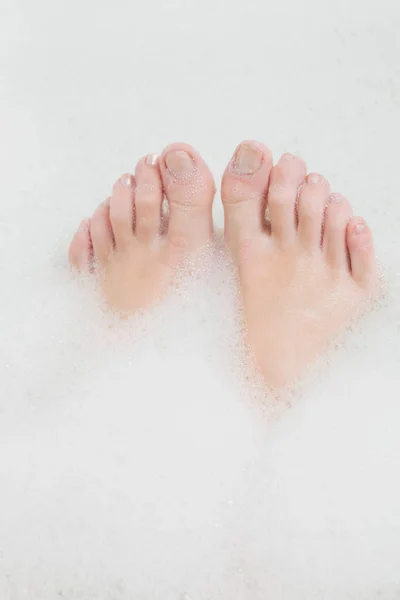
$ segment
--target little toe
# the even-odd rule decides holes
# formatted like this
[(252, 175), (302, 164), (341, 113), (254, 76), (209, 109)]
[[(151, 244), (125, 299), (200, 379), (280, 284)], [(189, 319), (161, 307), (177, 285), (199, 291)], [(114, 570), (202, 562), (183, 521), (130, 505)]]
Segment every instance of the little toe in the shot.
[(135, 235), (137, 240), (141, 243), (150, 243), (160, 234), (163, 192), (162, 181), (159, 166), (159, 160), (157, 155), (150, 155), (140, 160), (136, 168), (135, 177), (136, 181), (135, 196)]
[(272, 155), (270, 150), (264, 145), (258, 142), (248, 140), (241, 143), (236, 149), (230, 162), (223, 174), (221, 196), (224, 207), (225, 223), (225, 237), (230, 247), (244, 243), (263, 231), (265, 205), (272, 163)]
[(372, 234), (364, 219), (357, 217), (353, 217), (349, 222), (347, 227), (346, 234), (350, 258), (351, 271), (353, 278), (357, 284), (366, 289), (372, 288), (376, 280), (376, 261)]
[(113, 188), (113, 195), (110, 201), (110, 220), (117, 250), (123, 250), (132, 243), (133, 235), (134, 204), (135, 186), (135, 178), (130, 174), (125, 174), (118, 179)]
[(108, 199), (100, 205), (93, 214), (90, 225), (90, 230), (94, 256), (100, 265), (104, 266), (107, 262), (113, 249), (113, 237), (110, 220), (110, 199)]
[(349, 265), (347, 244), (346, 243), (346, 231), (347, 225), (353, 214), (351, 206), (347, 199), (340, 194), (335, 193), (329, 196), (325, 212), (323, 240), (323, 250), (326, 260), (330, 267), (336, 270), (348, 270)]
[(178, 143), (169, 146), (164, 150), (160, 159), (160, 169), (162, 178), (163, 188), (168, 201), (169, 211), (168, 240), (175, 246), (187, 251), (194, 251), (210, 242), (213, 236), (212, 205), (215, 193), (215, 186), (211, 172), (198, 152), (189, 145)]
[(81, 223), (72, 240), (69, 249), (69, 264), (75, 269), (82, 272), (88, 270), (89, 270), (92, 259), (92, 246), (90, 236), (90, 220), (85, 218)]
[(300, 191), (298, 203), (298, 238), (301, 245), (308, 250), (313, 250), (321, 247), (323, 225), (325, 208), (328, 200), (330, 189), (328, 181), (322, 176), (318, 174), (313, 173), (308, 175)]
[(306, 177), (306, 165), (302, 159), (286, 152), (280, 159), (276, 165), (272, 168), (268, 193), (268, 200), (267, 207), (271, 224), (271, 235), (281, 243), (293, 243), (296, 237), (296, 223), (295, 206), (299, 189)]

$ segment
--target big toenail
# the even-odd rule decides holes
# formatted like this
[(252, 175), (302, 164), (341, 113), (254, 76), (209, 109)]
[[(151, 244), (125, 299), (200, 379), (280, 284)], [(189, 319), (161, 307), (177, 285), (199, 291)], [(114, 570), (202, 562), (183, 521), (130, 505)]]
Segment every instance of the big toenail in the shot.
[(236, 174), (243, 175), (248, 175), (256, 173), (260, 168), (262, 164), (264, 155), (262, 151), (254, 145), (246, 143), (242, 143), (238, 149), (231, 163), (231, 168)]
[(124, 186), (129, 187), (133, 187), (133, 179), (132, 175), (128, 175), (123, 175), (120, 179), (120, 183)]
[(186, 152), (181, 150), (174, 150), (167, 153), (165, 157), (165, 162), (168, 169), (172, 175), (179, 176), (183, 176), (188, 175), (193, 172), (195, 165), (193, 158)]
[(150, 166), (156, 166), (158, 163), (159, 158), (158, 155), (154, 154), (149, 154), (145, 159), (145, 163)]

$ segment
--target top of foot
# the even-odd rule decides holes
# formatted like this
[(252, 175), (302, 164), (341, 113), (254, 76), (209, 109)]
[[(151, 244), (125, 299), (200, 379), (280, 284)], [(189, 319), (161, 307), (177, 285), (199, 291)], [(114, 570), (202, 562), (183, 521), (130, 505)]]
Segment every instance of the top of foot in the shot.
[[(149, 155), (138, 162), (135, 174), (125, 174), (115, 183), (111, 197), (98, 207), (91, 219), (83, 221), (71, 243), (69, 257), (71, 265), (81, 271), (96, 270), (106, 303), (113, 310), (123, 315), (130, 315), (138, 310), (148, 308), (159, 300), (172, 282), (177, 265), (185, 256), (196, 251), (211, 241), (213, 235), (212, 204), (215, 190), (212, 175), (200, 155), (191, 147), (185, 144), (174, 144), (167, 147), (160, 156)], [(162, 207), (164, 194), (168, 203), (168, 216), (163, 215)]]
[(289, 154), (283, 155), (274, 167), (269, 148), (257, 142), (247, 141), (238, 147), (224, 174), (222, 186), (222, 198), (224, 205), (226, 242), (237, 266), (244, 312), (246, 340), (251, 349), (256, 366), (270, 389), (282, 389), (294, 383), (317, 356), (333, 340), (344, 325), (361, 310), (376, 288), (377, 272), (371, 232), (362, 218), (354, 217), (349, 202), (339, 194), (332, 194), (327, 179), (315, 173), (308, 174), (304, 160)]

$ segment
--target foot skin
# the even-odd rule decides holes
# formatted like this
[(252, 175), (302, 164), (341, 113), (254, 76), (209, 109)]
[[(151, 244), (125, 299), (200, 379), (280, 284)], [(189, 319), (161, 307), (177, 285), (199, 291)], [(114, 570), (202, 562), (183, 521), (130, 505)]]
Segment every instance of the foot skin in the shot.
[[(161, 156), (150, 155), (140, 160), (136, 167), (135, 175), (125, 173), (114, 185), (112, 196), (99, 206), (91, 218), (82, 222), (71, 243), (69, 251), (69, 259), (71, 266), (80, 271), (96, 270), (106, 303), (113, 311), (126, 316), (150, 307), (160, 299), (172, 282), (178, 265), (185, 257), (197, 251), (211, 241), (213, 236), (212, 209), (215, 187), (211, 173), (199, 154), (191, 147), (184, 144), (173, 144), (165, 149)], [(162, 205), (165, 193), (168, 203), (168, 217), (163, 216)]]
[(285, 153), (273, 167), (271, 152), (263, 144), (247, 141), (238, 147), (224, 174), (222, 185), (222, 195), (225, 217), (225, 239), (238, 271), (245, 323), (246, 341), (252, 352), (257, 370), (261, 373), (268, 387), (273, 390), (280, 390), (293, 384), (347, 323), (363, 308), (374, 292), (378, 279), (371, 232), (362, 218), (353, 217), (350, 203), (340, 194), (331, 194), (329, 184), (320, 174), (307, 174), (306, 165), (300, 158)]

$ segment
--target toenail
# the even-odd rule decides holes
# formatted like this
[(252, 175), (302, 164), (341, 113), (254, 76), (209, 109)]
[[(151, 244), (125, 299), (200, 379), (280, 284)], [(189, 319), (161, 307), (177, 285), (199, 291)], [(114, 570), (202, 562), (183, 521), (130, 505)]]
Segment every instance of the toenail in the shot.
[(292, 161), (297, 158), (296, 157), (296, 156), (290, 153), (284, 153), (281, 158), (281, 161)]
[(132, 175), (128, 174), (129, 175), (123, 175), (120, 179), (120, 183), (124, 186), (129, 187), (133, 187), (133, 179)]
[(149, 154), (145, 159), (145, 163), (150, 166), (156, 166), (158, 163), (159, 159), (158, 155), (154, 154)]
[(254, 145), (246, 143), (242, 143), (238, 148), (231, 163), (231, 168), (236, 174), (243, 175), (248, 175), (256, 173), (260, 168), (262, 164), (264, 156), (262, 151)]
[(345, 197), (338, 193), (334, 193), (329, 196), (328, 203), (339, 203), (343, 201)]
[(309, 174), (307, 178), (308, 183), (317, 184), (326, 184), (326, 180), (321, 176), (317, 174), (313, 173), (311, 174)]
[(89, 223), (90, 223), (89, 219), (86, 219), (82, 220), (79, 226), (78, 231), (81, 232), (86, 232), (89, 228)]
[(353, 231), (358, 235), (362, 233), (366, 230), (366, 226), (365, 223), (360, 222), (354, 227)]
[(171, 174), (177, 176), (183, 176), (188, 175), (194, 171), (195, 164), (193, 159), (187, 152), (180, 150), (175, 150), (167, 153), (165, 157), (165, 162), (168, 169)]

